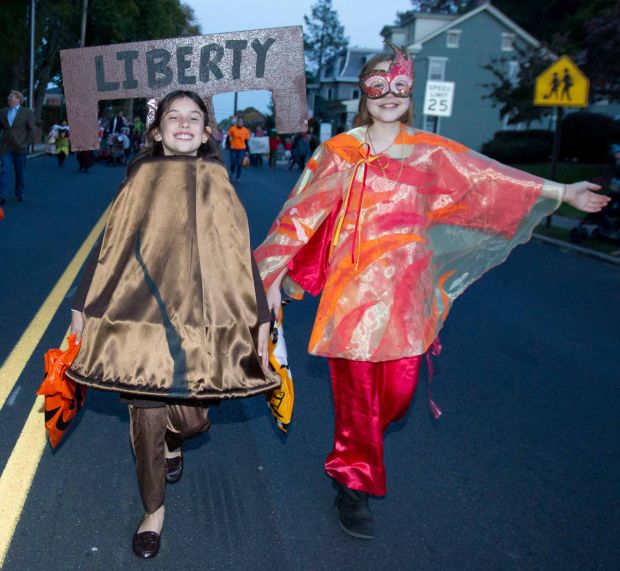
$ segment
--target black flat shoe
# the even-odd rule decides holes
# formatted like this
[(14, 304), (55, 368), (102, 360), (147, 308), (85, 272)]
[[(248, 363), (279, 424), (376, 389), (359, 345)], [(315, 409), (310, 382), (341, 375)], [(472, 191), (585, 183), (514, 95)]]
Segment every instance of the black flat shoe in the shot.
[(178, 482), (181, 478), (183, 471), (183, 455), (181, 452), (181, 455), (173, 458), (165, 458), (166, 468), (166, 481), (169, 483), (174, 483)]
[(374, 535), (374, 519), (369, 508), (368, 497), (368, 493), (363, 492), (351, 489), (338, 482), (337, 486), (339, 490), (335, 502), (337, 510), (339, 523), (344, 532), (354, 537), (362, 539), (372, 539)]
[(132, 544), (133, 552), (139, 557), (146, 559), (151, 559), (157, 556), (159, 552), (161, 535), (151, 531), (146, 531), (148, 532), (135, 533), (133, 537)]

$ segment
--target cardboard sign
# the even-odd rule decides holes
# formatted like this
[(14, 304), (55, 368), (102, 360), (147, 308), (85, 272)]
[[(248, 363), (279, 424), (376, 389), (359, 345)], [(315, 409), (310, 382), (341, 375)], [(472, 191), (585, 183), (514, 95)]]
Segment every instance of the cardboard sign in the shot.
[(60, 54), (68, 121), (71, 128), (71, 143), (74, 150), (98, 149), (97, 120), (99, 100), (134, 98), (159, 99), (168, 93), (178, 89), (194, 91), (205, 98), (213, 126), (215, 121), (211, 99), (217, 93), (253, 90), (270, 90), (273, 96), (277, 132), (286, 133), (307, 130), (307, 110), (302, 27), (296, 26), (227, 33), (62, 50)]

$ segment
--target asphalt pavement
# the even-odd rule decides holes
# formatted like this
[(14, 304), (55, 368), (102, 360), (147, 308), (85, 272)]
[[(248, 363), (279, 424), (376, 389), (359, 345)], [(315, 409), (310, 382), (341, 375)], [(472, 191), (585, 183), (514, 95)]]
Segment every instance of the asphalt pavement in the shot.
[[(432, 394), (445, 413), (437, 423), (430, 416), (424, 380), (406, 419), (391, 428), (385, 440), (389, 495), (371, 502), (378, 530), (373, 541), (356, 540), (343, 534), (335, 518), (332, 487), (322, 468), (331, 444), (333, 414), (326, 361), (306, 355), (306, 348), (318, 300), (309, 297), (286, 307), (285, 330), (296, 393), (294, 420), (288, 435), (277, 431), (263, 397), (225, 402), (212, 409), (213, 430), (187, 444), (185, 473), (179, 483), (168, 487), (161, 554), (153, 561), (141, 561), (131, 552), (131, 537), (142, 515), (128, 436), (128, 413), (115, 394), (92, 391), (75, 427), (57, 450), (44, 449), (2, 567), (8, 571), (38, 569), (65, 570), (134, 569), (235, 570), (275, 568), (280, 570), (349, 569), (353, 570), (620, 569), (620, 432), (619, 427), (620, 268), (534, 240), (516, 250), (506, 263), (486, 275), (456, 302), (441, 337), (444, 350), (436, 363)], [(74, 156), (60, 170), (52, 157), (41, 156), (28, 162), (26, 202), (18, 204), (9, 198), (0, 227), (0, 364), (9, 356), (114, 195), (124, 173), (122, 168), (97, 165), (87, 174), (79, 174)], [(65, 299), (53, 316), (0, 413), (0, 469), (5, 471), (42, 379), (42, 357), (47, 348), (58, 345), (68, 327), (69, 301)], [(299, 173), (266, 168), (246, 170), (236, 188), (248, 211), (254, 246), (259, 244)]]

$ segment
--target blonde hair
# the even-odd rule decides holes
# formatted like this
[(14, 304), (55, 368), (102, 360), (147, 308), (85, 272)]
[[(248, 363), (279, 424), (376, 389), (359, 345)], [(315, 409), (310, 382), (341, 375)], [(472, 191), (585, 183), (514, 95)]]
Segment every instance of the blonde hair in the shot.
[[(367, 108), (367, 104), (368, 98), (361, 92), (358, 109), (358, 114), (356, 118), (356, 126), (364, 126), (372, 124), (373, 120)], [(360, 78), (373, 69), (380, 63), (385, 62), (391, 63), (394, 57), (394, 54), (381, 53), (374, 56), (365, 64), (360, 73)], [(413, 101), (410, 101), (410, 105), (407, 110), (399, 119), (400, 122), (408, 125), (412, 123), (414, 117), (413, 110)]]

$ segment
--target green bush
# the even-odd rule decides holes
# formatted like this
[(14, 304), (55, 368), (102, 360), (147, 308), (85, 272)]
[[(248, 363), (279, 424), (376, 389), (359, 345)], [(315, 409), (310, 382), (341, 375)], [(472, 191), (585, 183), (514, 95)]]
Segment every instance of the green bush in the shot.
[(530, 130), (528, 131), (500, 131), (494, 134), (494, 138), (483, 145), (481, 151), (482, 153), (503, 163), (519, 164), (522, 163), (536, 163), (548, 161), (552, 153), (553, 137), (553, 133), (549, 131), (539, 130)]
[(610, 146), (615, 126), (612, 118), (603, 114), (584, 112), (575, 112), (566, 116), (562, 122), (561, 145), (561, 158), (576, 159), (580, 162), (591, 163), (604, 163), (610, 160)]

